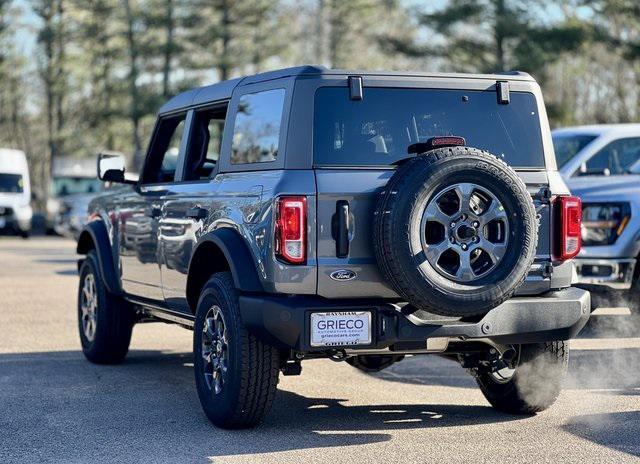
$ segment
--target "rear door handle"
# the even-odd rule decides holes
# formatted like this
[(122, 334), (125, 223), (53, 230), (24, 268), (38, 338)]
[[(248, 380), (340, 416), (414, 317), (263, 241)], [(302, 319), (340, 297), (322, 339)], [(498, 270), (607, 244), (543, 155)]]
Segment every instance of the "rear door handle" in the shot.
[(189, 218), (199, 220), (205, 219), (207, 216), (207, 210), (199, 206), (195, 206), (197, 207), (190, 208), (186, 213), (187, 218)]

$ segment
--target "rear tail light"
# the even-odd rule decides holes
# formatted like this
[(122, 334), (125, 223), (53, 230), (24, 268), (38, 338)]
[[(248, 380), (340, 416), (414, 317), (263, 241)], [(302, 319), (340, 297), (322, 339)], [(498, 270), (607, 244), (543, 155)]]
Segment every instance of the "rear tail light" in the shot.
[(558, 226), (556, 232), (558, 235), (557, 242), (557, 248), (555, 254), (558, 259), (563, 261), (573, 258), (579, 253), (581, 246), (581, 234), (582, 204), (580, 198), (571, 196), (561, 196), (556, 198), (555, 203), (555, 207), (557, 211), (557, 222)]
[(276, 254), (286, 262), (297, 264), (304, 263), (306, 259), (306, 232), (307, 206), (306, 197), (298, 196), (293, 197), (288, 196), (286, 197), (279, 197), (277, 205), (277, 214), (275, 240), (275, 248)]

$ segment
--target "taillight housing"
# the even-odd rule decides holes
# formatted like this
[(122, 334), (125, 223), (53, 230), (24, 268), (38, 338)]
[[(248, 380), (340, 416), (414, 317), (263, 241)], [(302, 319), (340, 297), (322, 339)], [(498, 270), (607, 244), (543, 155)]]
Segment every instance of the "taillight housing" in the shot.
[(564, 261), (573, 258), (579, 253), (581, 246), (582, 203), (580, 198), (572, 196), (560, 196), (555, 199), (554, 204), (556, 211), (557, 224), (556, 231), (557, 235), (555, 255), (557, 259)]
[(306, 260), (306, 238), (307, 216), (307, 199), (303, 196), (284, 196), (277, 199), (275, 242), (275, 251), (277, 256), (284, 261), (295, 264), (303, 264)]

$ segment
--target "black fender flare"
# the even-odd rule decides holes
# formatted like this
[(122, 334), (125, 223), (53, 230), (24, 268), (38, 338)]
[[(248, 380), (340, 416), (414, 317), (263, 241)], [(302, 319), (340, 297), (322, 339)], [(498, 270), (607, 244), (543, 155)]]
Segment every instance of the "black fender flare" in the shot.
[(259, 277), (257, 269), (248, 246), (240, 234), (234, 229), (227, 227), (222, 227), (206, 234), (201, 237), (191, 257), (188, 274), (189, 276), (188, 281), (191, 280), (192, 266), (194, 259), (201, 247), (206, 246), (205, 244), (213, 244), (221, 251), (225, 258), (237, 289), (244, 292), (263, 292), (263, 287)]
[(93, 220), (85, 225), (78, 239), (76, 250), (78, 254), (85, 255), (92, 249), (95, 249), (97, 254), (100, 274), (104, 284), (110, 293), (118, 295), (122, 295), (122, 290), (120, 282), (115, 270), (115, 263), (113, 257), (111, 245), (105, 224), (102, 220)]

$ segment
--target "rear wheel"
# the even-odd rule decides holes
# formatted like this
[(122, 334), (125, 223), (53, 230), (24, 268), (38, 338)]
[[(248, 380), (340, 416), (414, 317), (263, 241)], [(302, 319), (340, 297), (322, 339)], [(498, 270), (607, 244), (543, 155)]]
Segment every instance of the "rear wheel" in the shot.
[(212, 423), (223, 428), (247, 428), (257, 425), (267, 413), (274, 399), (278, 381), (280, 362), (279, 352), (274, 348), (262, 342), (246, 330), (241, 319), (238, 301), (238, 295), (231, 276), (227, 271), (213, 275), (205, 285), (202, 291), (197, 308), (194, 330), (194, 368), (197, 391), (203, 410)]
[(498, 410), (514, 414), (533, 414), (545, 410), (555, 402), (560, 393), (562, 385), (568, 367), (569, 347), (568, 342), (556, 341), (537, 344), (520, 345), (516, 347), (517, 356), (515, 360), (515, 364), (512, 368), (505, 366), (491, 372), (481, 372), (475, 377), (482, 392), (491, 405)]
[(89, 361), (100, 364), (115, 364), (123, 361), (128, 351), (134, 322), (133, 313), (129, 305), (122, 299), (110, 293), (106, 288), (100, 276), (98, 260), (95, 251), (90, 251), (87, 255), (80, 270), (80, 276), (78, 296), (78, 324), (83, 353)]

